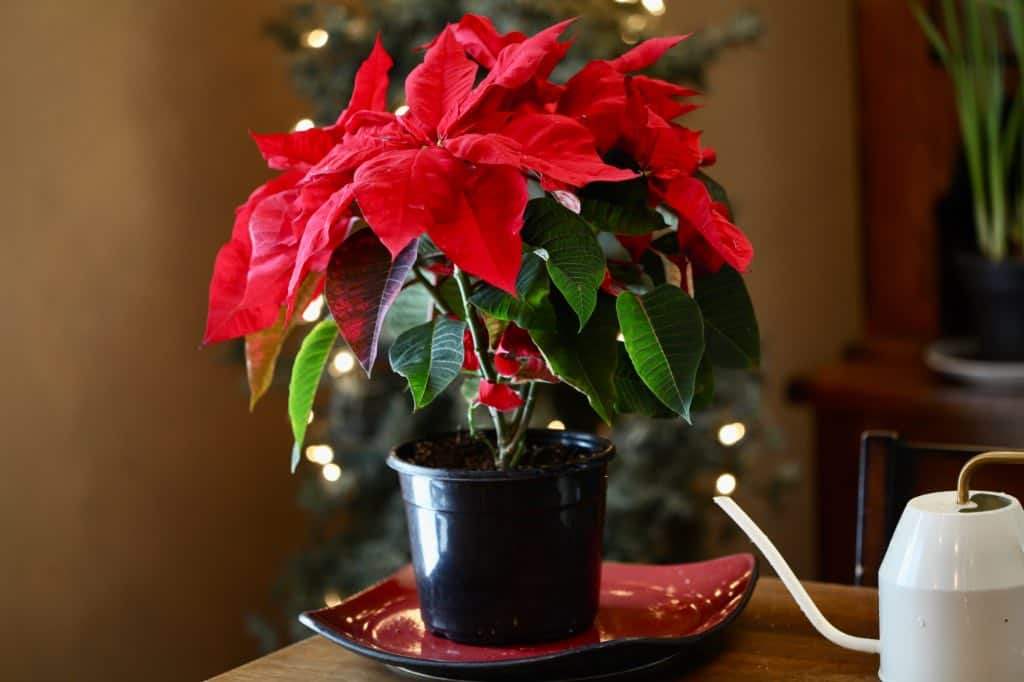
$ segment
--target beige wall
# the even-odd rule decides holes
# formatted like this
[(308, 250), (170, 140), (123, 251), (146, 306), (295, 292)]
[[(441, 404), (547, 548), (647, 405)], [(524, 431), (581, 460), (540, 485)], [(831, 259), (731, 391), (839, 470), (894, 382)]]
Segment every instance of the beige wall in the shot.
[(263, 1), (171, 2), (25, 0), (0, 7), (0, 129), (3, 141), (0, 188), (5, 244), (1, 250), (5, 322), (0, 340), (4, 385), (1, 402), (0, 544), (0, 679), (198, 679), (257, 653), (242, 624), (245, 613), (263, 608), (285, 552), (301, 537), (288, 466), (289, 438), (281, 401), (262, 406), (255, 418), (248, 415), (240, 370), (218, 347), (200, 351), (206, 285), (216, 247), (229, 232), (232, 209), (263, 176), (260, 159), (244, 131), (286, 128), (303, 110), (292, 97), (271, 43), (260, 36), (260, 23), (276, 3)]
[[(684, 30), (708, 24), (742, 8), (754, 8), (763, 18), (764, 32), (757, 45), (728, 52), (710, 71), (710, 91), (705, 106), (691, 121), (705, 132), (705, 141), (718, 149), (720, 162), (710, 171), (728, 187), (741, 225), (752, 238), (756, 255), (748, 280), (762, 329), (767, 410), (777, 419), (786, 441), (781, 453), (761, 460), (755, 479), (781, 459), (793, 459), (803, 464), (803, 481), (780, 516), (765, 510), (760, 514), (786, 556), (803, 575), (813, 575), (816, 525), (811, 509), (814, 491), (810, 411), (787, 404), (784, 398), (787, 381), (837, 357), (845, 344), (857, 339), (861, 320), (861, 275), (855, 107), (855, 57), (853, 7), (847, 0), (738, 0), (687, 2), (668, 2), (670, 20)], [(738, 490), (739, 500), (752, 500)]]
[[(231, 0), (213, 2), (24, 0), (0, 6), (0, 129), (3, 139), (0, 191), (6, 241), (0, 256), (6, 322), (0, 341), (6, 387), (0, 399), (0, 609), (0, 677), (7, 679), (192, 679), (218, 671), (256, 653), (241, 624), (246, 613), (261, 608), (284, 555), (300, 540), (287, 467), (288, 434), (280, 398), (247, 415), (240, 371), (216, 349), (199, 350), (206, 282), (216, 247), (228, 232), (232, 208), (263, 175), (244, 129), (282, 129), (304, 112), (290, 94), (273, 45), (258, 35), (261, 21), (279, 2)], [(676, 2), (669, 11), (680, 26), (697, 26), (751, 4), (763, 12), (767, 33), (759, 46), (731, 53), (711, 71), (715, 97), (697, 119), (721, 154), (717, 173), (728, 185), (759, 253), (750, 279), (764, 330), (770, 402), (788, 435), (788, 455), (807, 463), (810, 436), (807, 415), (780, 402), (785, 379), (832, 357), (857, 330), (859, 290), (850, 16), (846, 1)], [(779, 544), (806, 569), (811, 555), (808, 485), (786, 514), (769, 525), (789, 529)]]

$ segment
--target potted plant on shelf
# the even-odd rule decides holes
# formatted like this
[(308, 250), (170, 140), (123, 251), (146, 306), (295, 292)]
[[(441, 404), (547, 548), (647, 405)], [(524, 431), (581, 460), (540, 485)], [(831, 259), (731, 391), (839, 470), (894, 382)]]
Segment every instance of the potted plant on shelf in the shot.
[[(753, 257), (749, 242), (732, 223), (724, 191), (701, 170), (716, 158), (694, 132), (673, 121), (693, 108), (692, 90), (637, 74), (683, 38), (650, 39), (612, 61), (592, 61), (561, 85), (548, 80), (570, 44), (559, 39), (569, 21), (530, 36), (498, 33), (488, 19), (469, 14), (425, 46), (424, 60), (405, 80), (406, 103), (393, 113), (385, 108), (390, 60), (379, 41), (357, 74), (350, 103), (334, 125), (286, 134), (253, 135), (267, 162), (282, 173), (256, 190), (237, 212), (232, 238), (218, 253), (211, 285), (206, 342), (244, 336), (253, 404), (267, 388), (280, 347), (308, 303), (322, 293), (332, 314), (306, 334), (291, 372), (289, 412), (295, 439), (291, 467), (297, 466), (318, 381), (339, 334), (369, 374), (376, 364), (382, 325), (403, 289), (430, 296), (429, 313), (394, 339), (387, 360), (406, 379), (416, 408), (426, 405), (460, 378), (469, 403), (469, 431), (398, 446), (388, 460), (401, 479), (424, 623), (431, 631), (461, 641), (492, 644), (564, 637), (590, 626), (598, 601), (606, 467), (615, 447), (596, 435), (529, 428), (537, 384), (565, 382), (584, 394), (603, 421), (621, 412), (684, 418), (712, 398), (713, 367), (747, 368), (759, 362), (759, 339), (753, 310), (741, 276)], [(475, 410), (488, 412), (491, 429), (474, 429)]]
[[(1019, 83), (1019, 71), (1024, 55), (1024, 3), (1016, 1), (941, 0), (943, 33), (919, 5), (914, 8), (917, 19), (952, 80), (971, 193), (977, 252), (956, 253), (956, 268), (970, 302), (980, 358), (989, 361), (1024, 361), (1024, 237), (1024, 133), (1024, 90)], [(1007, 89), (1004, 41), (1006, 34), (1018, 73), (1015, 93)]]

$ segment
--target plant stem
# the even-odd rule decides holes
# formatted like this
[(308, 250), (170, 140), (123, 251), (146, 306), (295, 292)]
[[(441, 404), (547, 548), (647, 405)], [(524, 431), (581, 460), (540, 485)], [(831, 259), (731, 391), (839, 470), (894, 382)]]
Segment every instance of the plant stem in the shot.
[(527, 385), (524, 405), (512, 439), (514, 450), (511, 456), (510, 466), (514, 467), (519, 464), (520, 459), (525, 451), (525, 438), (532, 415), (535, 399), (535, 391), (536, 383), (531, 381)]
[(426, 277), (418, 267), (414, 267), (413, 272), (415, 279), (430, 293), (432, 298), (439, 309), (445, 314), (451, 316), (455, 315), (448, 304), (444, 300), (436, 286)]
[[(484, 379), (497, 384), (498, 376), (486, 351), (489, 346), (487, 333), (469, 300), (469, 283), (465, 273), (456, 267), (453, 276), (456, 282), (462, 302), (466, 311), (466, 321), (473, 343), (474, 351), (478, 361), (480, 374)], [(495, 430), (497, 446), (497, 463), (499, 468), (506, 469), (511, 466), (509, 454), (515, 442), (514, 438), (510, 441), (507, 437), (505, 420), (499, 411), (494, 408), (488, 407)]]

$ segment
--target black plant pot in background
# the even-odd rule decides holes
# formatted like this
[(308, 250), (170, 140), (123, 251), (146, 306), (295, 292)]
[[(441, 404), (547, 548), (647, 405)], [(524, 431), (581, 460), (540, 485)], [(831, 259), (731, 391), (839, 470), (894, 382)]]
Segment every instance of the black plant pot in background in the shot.
[(975, 254), (962, 253), (957, 256), (956, 265), (970, 303), (974, 329), (979, 341), (979, 354), (982, 359), (994, 361), (1024, 361), (1024, 261), (1016, 260), (992, 261)]
[(400, 445), (388, 458), (388, 464), (399, 473), (409, 529), (411, 548), (423, 620), (430, 632), (460, 642), (475, 644), (506, 644), (536, 642), (567, 637), (590, 627), (596, 614), (600, 583), (607, 466), (615, 451), (611, 441), (589, 434), (563, 431), (531, 430), (527, 439), (534, 444), (557, 443), (587, 450), (594, 454), (585, 461), (549, 470), (473, 471), (422, 467), (405, 461), (415, 444)]

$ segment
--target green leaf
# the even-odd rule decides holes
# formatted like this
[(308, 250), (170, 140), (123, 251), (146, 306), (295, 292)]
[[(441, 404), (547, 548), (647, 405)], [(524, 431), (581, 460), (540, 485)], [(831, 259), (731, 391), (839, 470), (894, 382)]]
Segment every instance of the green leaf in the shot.
[(618, 350), (618, 359), (614, 376), (615, 390), (615, 408), (617, 412), (628, 414), (639, 414), (650, 417), (659, 418), (675, 416), (674, 412), (666, 407), (647, 387), (636, 373), (624, 345), (620, 343)]
[(492, 317), (499, 320), (515, 322), (521, 328), (551, 327), (555, 326), (555, 314), (549, 298), (550, 284), (543, 260), (533, 253), (525, 253), (515, 286), (520, 298), (515, 298), (502, 290), (485, 283), (477, 287), (470, 297), (470, 301), (478, 308)]
[(598, 290), (604, 278), (605, 260), (600, 246), (592, 230), (586, 222), (553, 199), (546, 197), (532, 200), (528, 203), (522, 235), (525, 242), (546, 252), (547, 270), (552, 281), (575, 312), (579, 320), (579, 330), (585, 326), (595, 308)]
[(464, 357), (463, 334), (466, 327), (464, 322), (443, 317), (409, 330), (397, 338), (391, 349), (389, 357), (392, 369), (407, 379), (417, 409), (426, 406), (458, 376)]
[(338, 335), (338, 329), (333, 319), (326, 319), (317, 324), (304, 339), (294, 361), (289, 388), (288, 409), (295, 443), (292, 449), (291, 468), (293, 474), (300, 460), (309, 416), (320, 379), (329, 354)]
[(617, 298), (617, 311), (628, 354), (637, 373), (644, 383), (661, 402), (688, 421), (700, 359), (704, 351), (704, 333), (700, 310), (695, 301), (679, 288), (669, 285), (661, 285), (641, 297), (631, 292), (625, 292)]
[(247, 376), (250, 392), (250, 411), (254, 410), (256, 404), (271, 386), (274, 378), (277, 361), (284, 342), (301, 319), (301, 315), (311, 301), (320, 281), (320, 275), (311, 273), (298, 288), (291, 318), (286, 318), (287, 308), (282, 305), (275, 323), (266, 329), (245, 336), (245, 352)]
[(429, 320), (434, 309), (434, 304), (431, 294), (420, 284), (413, 284), (402, 290), (393, 303), (385, 318), (382, 336), (385, 345), (389, 344), (402, 333)]
[(647, 204), (646, 178), (620, 183), (603, 183), (599, 192), (592, 190), (585, 197), (581, 197), (581, 216), (595, 229), (617, 234), (636, 235), (644, 235), (665, 228), (666, 224), (663, 218), (656, 209)]
[(760, 349), (759, 332), (754, 310), (742, 277), (738, 272), (727, 265), (723, 265), (718, 273), (701, 276), (694, 284), (696, 300), (703, 315), (708, 353), (714, 365), (734, 369), (745, 369), (758, 367), (760, 359)]
[(457, 283), (453, 277), (448, 277), (442, 281), (440, 285), (436, 287), (441, 298), (455, 316), (465, 321), (466, 315), (465, 307)]
[(706, 351), (701, 360), (696, 377), (694, 396), (691, 406), (692, 411), (698, 411), (709, 408), (713, 403), (715, 383), (712, 364)]
[(614, 412), (615, 394), (614, 377), (618, 344), (616, 340), (618, 329), (613, 300), (610, 296), (601, 294), (596, 302), (594, 311), (585, 327), (578, 332), (571, 323), (565, 303), (559, 300), (556, 304), (558, 326), (552, 329), (546, 328), (531, 329), (530, 334), (553, 372), (563, 381), (585, 395), (594, 411), (606, 422), (610, 423)]

